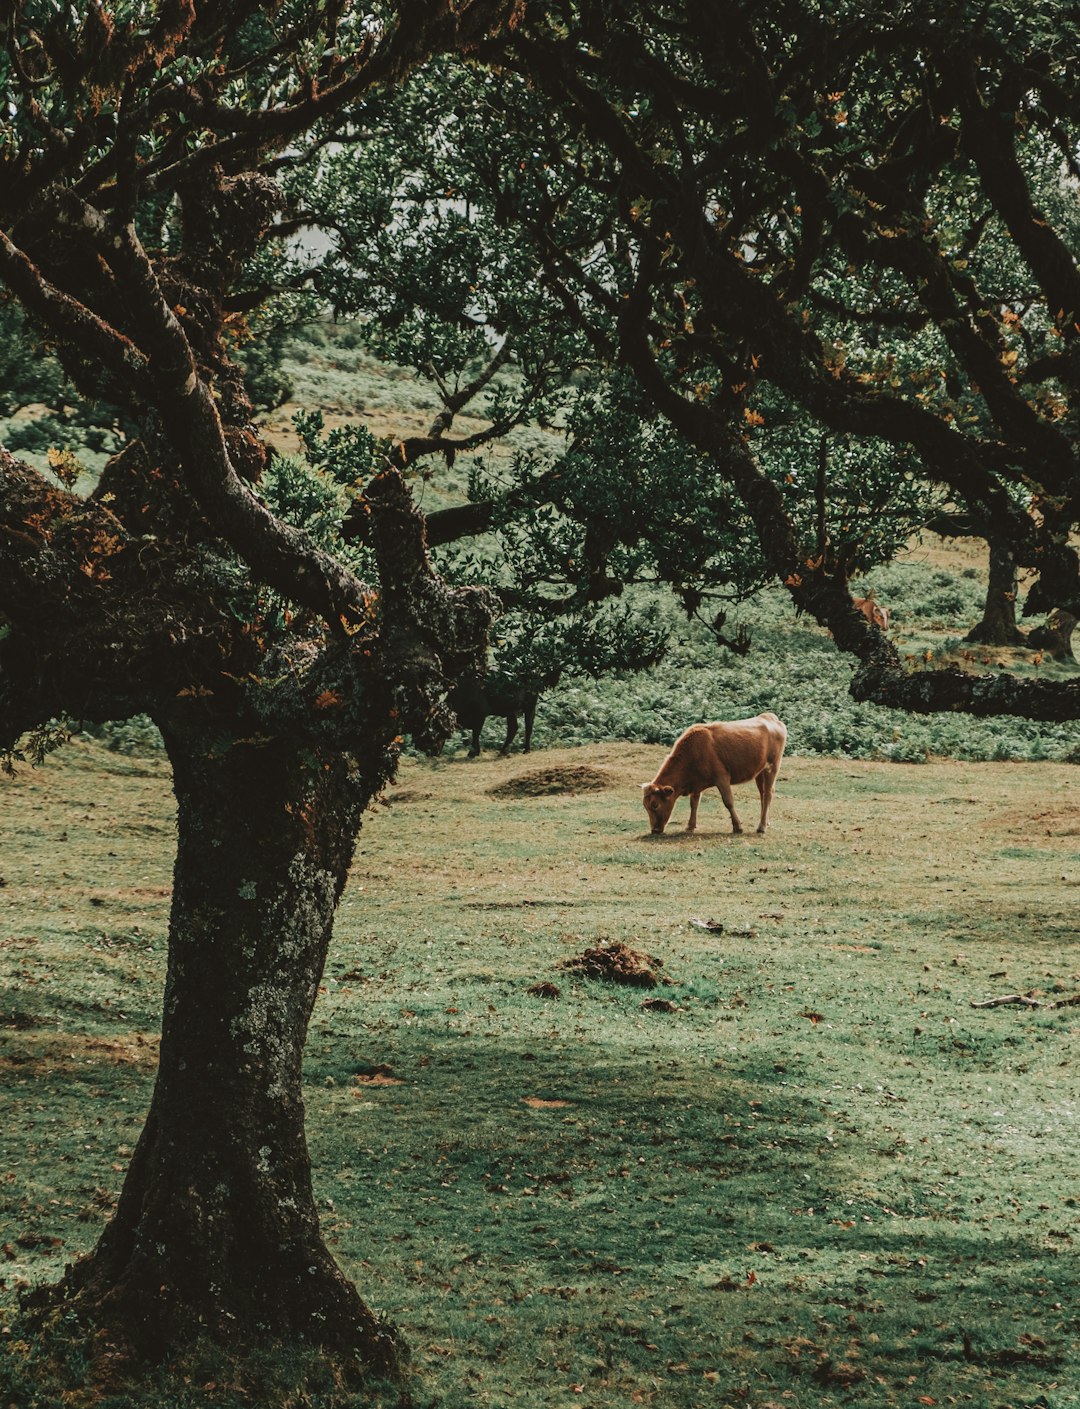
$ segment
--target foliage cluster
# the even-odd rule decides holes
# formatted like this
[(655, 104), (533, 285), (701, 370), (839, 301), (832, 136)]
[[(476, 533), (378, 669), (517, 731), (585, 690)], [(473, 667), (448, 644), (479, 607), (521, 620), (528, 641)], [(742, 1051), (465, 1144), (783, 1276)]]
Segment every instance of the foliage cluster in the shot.
[(80, 487), (85, 493), (110, 454), (120, 448), (130, 427), (123, 422), (114, 406), (78, 393), (55, 355), (46, 348), (16, 304), (0, 301), (0, 443), (46, 472), (71, 485), (82, 478)]

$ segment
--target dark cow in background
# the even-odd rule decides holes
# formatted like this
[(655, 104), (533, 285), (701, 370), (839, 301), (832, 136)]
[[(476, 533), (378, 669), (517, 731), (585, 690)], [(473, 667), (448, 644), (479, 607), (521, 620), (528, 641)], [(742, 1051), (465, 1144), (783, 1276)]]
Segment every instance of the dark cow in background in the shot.
[(557, 684), (558, 674), (550, 674), (538, 680), (515, 681), (505, 676), (493, 673), (482, 677), (469, 677), (462, 680), (449, 692), (448, 703), (457, 716), (459, 727), (471, 731), (472, 738), (468, 756), (477, 757), (481, 750), (481, 735), (486, 719), (491, 716), (506, 718), (506, 737), (499, 754), (506, 756), (517, 733), (519, 717), (523, 716), (525, 725), (523, 751), (527, 753), (531, 750), (531, 739), (539, 697), (543, 690)]

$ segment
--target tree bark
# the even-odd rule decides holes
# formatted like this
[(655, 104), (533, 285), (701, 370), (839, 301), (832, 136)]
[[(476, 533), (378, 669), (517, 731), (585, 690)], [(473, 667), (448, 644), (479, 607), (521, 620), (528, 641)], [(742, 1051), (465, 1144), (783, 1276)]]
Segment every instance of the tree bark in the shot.
[(1007, 542), (994, 534), (988, 537), (989, 557), (989, 579), (982, 620), (965, 636), (966, 642), (996, 646), (1021, 645), (1026, 644), (1027, 636), (1017, 627), (1015, 609), (1017, 586), (1017, 566), (1015, 554)]
[(366, 1308), (322, 1241), (312, 1193), (301, 1090), (301, 1064), (306, 1032), (323, 970), (335, 909), (345, 881), (364, 807), (391, 770), (389, 754), (361, 770), (355, 758), (283, 739), (222, 741), (165, 731), (178, 803), (178, 835), (159, 1071), (148, 1117), (125, 1181), (115, 1216), (92, 1253), (74, 1266), (50, 1296), (94, 1325), (109, 1327), (142, 1354), (159, 1357), (201, 1334), (243, 1344), (299, 1336), (384, 1373), (395, 1371), (401, 1351), (393, 1332)]
[(1044, 625), (1033, 629), (1028, 635), (1027, 642), (1034, 648), (1042, 649), (1055, 660), (1076, 661), (1071, 642), (1078, 620), (1077, 616), (1061, 608), (1057, 608), (1049, 614)]

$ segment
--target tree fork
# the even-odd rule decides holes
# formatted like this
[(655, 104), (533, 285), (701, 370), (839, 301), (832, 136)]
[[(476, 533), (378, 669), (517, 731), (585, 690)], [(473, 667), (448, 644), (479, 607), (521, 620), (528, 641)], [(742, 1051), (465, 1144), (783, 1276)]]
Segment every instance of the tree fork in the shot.
[(259, 745), (238, 741), (224, 749), (204, 735), (164, 728), (178, 805), (178, 833), (159, 1071), (149, 1113), (115, 1212), (95, 1249), (38, 1299), (110, 1332), (146, 1358), (162, 1358), (202, 1335), (240, 1347), (299, 1337), (380, 1374), (397, 1374), (404, 1352), (396, 1334), (370, 1311), (334, 1261), (319, 1232), (305, 1132), (300, 1070), (306, 1033), (324, 966), (336, 906), (345, 882), (364, 807), (392, 772), (392, 748), (373, 748), (363, 761), (281, 738)]

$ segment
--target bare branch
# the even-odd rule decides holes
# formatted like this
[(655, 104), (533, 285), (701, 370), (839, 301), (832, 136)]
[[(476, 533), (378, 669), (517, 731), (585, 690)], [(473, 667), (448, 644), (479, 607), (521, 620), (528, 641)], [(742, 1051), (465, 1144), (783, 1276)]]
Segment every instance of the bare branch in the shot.
[(473, 380), (453, 393), (448, 390), (433, 363), (430, 367), (444, 401), (444, 409), (436, 418), (429, 431), (429, 437), (436, 438), (442, 436), (451, 427), (455, 415), (459, 412), (486, 388), (497, 374), (510, 361), (511, 351), (509, 340), (504, 339), (488, 363)]

